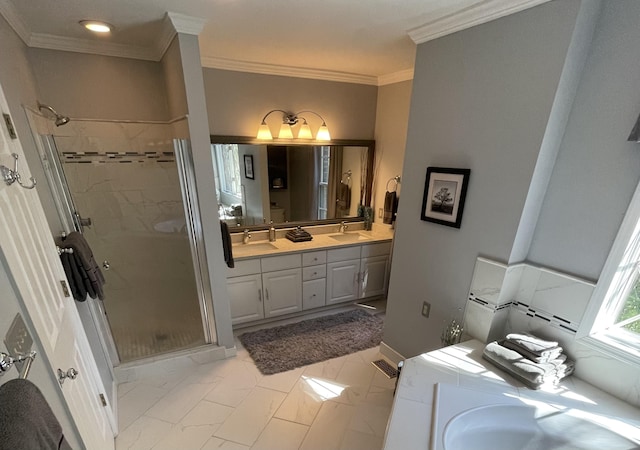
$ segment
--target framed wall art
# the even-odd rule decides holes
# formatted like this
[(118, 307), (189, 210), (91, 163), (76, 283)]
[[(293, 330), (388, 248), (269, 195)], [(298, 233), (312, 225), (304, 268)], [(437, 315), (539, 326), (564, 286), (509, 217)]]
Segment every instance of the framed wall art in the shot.
[(442, 168), (438, 167), (428, 167), (427, 169), (421, 215), (422, 220), (436, 223), (457, 228), (460, 228), (468, 183), (471, 169)]
[(245, 177), (248, 179), (255, 179), (254, 173), (253, 160), (253, 155), (244, 155), (244, 165)]

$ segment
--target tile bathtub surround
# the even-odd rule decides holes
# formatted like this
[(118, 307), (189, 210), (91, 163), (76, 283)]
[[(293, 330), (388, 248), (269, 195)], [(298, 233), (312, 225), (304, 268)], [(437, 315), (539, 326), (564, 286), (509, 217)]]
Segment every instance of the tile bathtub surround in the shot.
[(393, 411), (385, 438), (384, 450), (418, 450), (429, 448), (434, 398), (434, 388), (437, 383), (443, 383), (468, 389), (495, 394), (508, 394), (516, 398), (539, 399), (549, 403), (562, 405), (600, 415), (620, 417), (637, 429), (640, 425), (640, 410), (601, 391), (573, 376), (562, 381), (558, 387), (532, 391), (505, 373), (494, 367), (482, 359), (482, 350), (485, 345), (476, 339), (411, 358), (405, 361), (393, 407)]
[(395, 380), (389, 380), (370, 363), (380, 357), (377, 347), (275, 375), (263, 376), (237, 340), (238, 353), (235, 358), (201, 364), (168, 373), (160, 371), (118, 386), (120, 433), (116, 440), (116, 449), (186, 449), (269, 450), (322, 449), (371, 450), (380, 449), (392, 403)]

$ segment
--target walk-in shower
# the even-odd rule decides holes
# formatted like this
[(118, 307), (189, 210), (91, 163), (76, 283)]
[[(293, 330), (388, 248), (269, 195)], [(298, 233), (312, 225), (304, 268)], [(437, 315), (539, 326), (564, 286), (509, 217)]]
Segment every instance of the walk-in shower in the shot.
[[(215, 340), (208, 279), (203, 281), (202, 255), (198, 255), (198, 227), (193, 226), (197, 206), (193, 184), (189, 180), (193, 171), (188, 140), (178, 139), (180, 124), (74, 120), (67, 127), (38, 130), (44, 167), (66, 231), (80, 230), (91, 246), (96, 260), (102, 264), (106, 280), (103, 307), (120, 362), (126, 362), (211, 343)], [(92, 224), (87, 226), (80, 222), (80, 214)]]

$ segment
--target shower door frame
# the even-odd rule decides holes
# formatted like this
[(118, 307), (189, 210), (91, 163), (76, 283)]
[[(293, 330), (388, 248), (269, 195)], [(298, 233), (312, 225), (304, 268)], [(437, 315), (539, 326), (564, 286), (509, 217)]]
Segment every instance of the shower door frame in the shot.
[[(176, 160), (193, 264), (205, 345), (215, 344), (217, 336), (213, 311), (212, 293), (204, 245), (204, 239), (198, 204), (194, 167), (189, 142), (185, 139), (174, 139), (174, 152)], [(76, 231), (82, 233), (78, 215), (57, 148), (54, 135), (38, 133), (32, 123), (36, 142), (57, 211), (65, 232)], [(91, 315), (97, 329), (101, 344), (105, 352), (109, 357), (112, 367), (119, 366), (120, 361), (114, 339), (103, 308), (95, 302), (89, 302)], [(163, 354), (149, 356), (155, 359)], [(183, 351), (186, 349), (177, 349), (174, 351)]]

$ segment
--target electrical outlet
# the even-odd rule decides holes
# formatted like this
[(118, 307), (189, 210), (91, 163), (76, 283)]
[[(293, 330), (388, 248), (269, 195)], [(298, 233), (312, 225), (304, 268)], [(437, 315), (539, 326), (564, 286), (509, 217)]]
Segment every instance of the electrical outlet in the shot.
[(383, 218), (383, 208), (379, 208), (378, 211), (378, 218)]
[(422, 315), (427, 318), (429, 317), (430, 313), (431, 304), (425, 301), (424, 300), (422, 307)]

